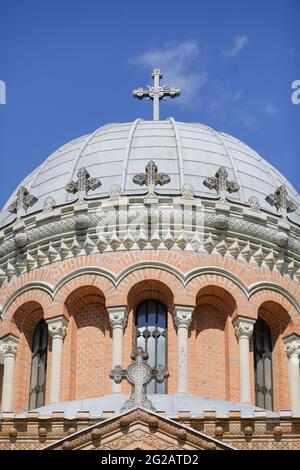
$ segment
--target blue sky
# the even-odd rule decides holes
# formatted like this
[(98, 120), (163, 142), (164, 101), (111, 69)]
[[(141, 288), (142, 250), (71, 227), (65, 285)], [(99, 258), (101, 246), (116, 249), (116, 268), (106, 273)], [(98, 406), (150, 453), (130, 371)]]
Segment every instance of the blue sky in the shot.
[(40, 164), (59, 146), (108, 122), (129, 121), (138, 117), (151, 118), (152, 111), (150, 102), (134, 100), (131, 96), (132, 88), (149, 84), (152, 66), (159, 66), (164, 73), (165, 83), (182, 87), (182, 97), (162, 103), (161, 118), (172, 116), (178, 120), (204, 123), (216, 129), (230, 133), (244, 141), (280, 170), (300, 190), (300, 157), (299, 146), (300, 106), (291, 103), (291, 83), (300, 77), (300, 35), (299, 30), (300, 0), (185, 0), (140, 2), (133, 0), (122, 1), (80, 0), (0, 0), (0, 79), (6, 82), (6, 105), (0, 105), (0, 136), (1, 178), (0, 207), (24, 177)]

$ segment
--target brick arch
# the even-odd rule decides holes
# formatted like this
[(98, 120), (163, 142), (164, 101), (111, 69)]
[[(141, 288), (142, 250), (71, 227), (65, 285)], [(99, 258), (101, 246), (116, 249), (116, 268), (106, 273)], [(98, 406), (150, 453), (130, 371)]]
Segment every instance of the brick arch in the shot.
[[(14, 299), (5, 312), (3, 322), (1, 326), (1, 336), (11, 333), (16, 335), (16, 326), (14, 320), (13, 320), (17, 313), (18, 312), (26, 312), (30, 305), (34, 305), (38, 304), (42, 310), (45, 317), (46, 313), (49, 309), (52, 303), (52, 299), (50, 295), (43, 290), (37, 289), (30, 289), (30, 290), (23, 292), (18, 296)], [(18, 313), (18, 317), (21, 315)], [(23, 306), (27, 306), (26, 308)]]
[(191, 298), (195, 298), (195, 304), (201, 293), (204, 295), (214, 296), (214, 292), (216, 293), (215, 298), (218, 299), (218, 303), (225, 302), (228, 309), (230, 306), (233, 317), (239, 314), (246, 316), (253, 316), (252, 308), (248, 301), (246, 294), (239, 285), (235, 283), (230, 279), (220, 274), (203, 274), (193, 278), (188, 284), (186, 288), (187, 292), (186, 295)]
[(134, 310), (141, 301), (148, 299), (153, 299), (158, 300), (165, 304), (170, 312), (173, 310), (174, 296), (171, 290), (167, 285), (160, 281), (152, 279), (147, 279), (134, 284), (128, 292), (127, 303), (129, 311)]
[[(249, 301), (252, 306), (253, 311), (257, 318), (259, 310), (263, 305), (271, 305), (275, 308), (276, 312), (280, 311), (285, 319), (284, 321), (286, 324), (285, 335), (289, 334), (293, 332), (300, 334), (300, 316), (296, 309), (294, 305), (292, 305), (288, 298), (281, 293), (270, 289), (264, 288), (257, 291), (250, 297)], [(289, 319), (287, 322), (287, 317)]]
[(145, 267), (138, 270), (131, 272), (123, 278), (118, 287), (116, 295), (113, 299), (109, 296), (107, 303), (118, 305), (127, 305), (129, 300), (129, 295), (132, 288), (137, 289), (138, 288), (133, 286), (146, 286), (147, 282), (151, 282), (153, 287), (155, 284), (160, 287), (168, 299), (173, 298), (173, 303), (175, 304), (194, 305), (194, 299), (188, 298), (186, 297), (185, 289), (175, 274), (156, 268)]
[(68, 311), (66, 308), (66, 303), (71, 294), (79, 289), (83, 288), (88, 289), (93, 288), (97, 290), (101, 296), (105, 299), (105, 303), (107, 304), (106, 300), (108, 296), (112, 296), (111, 291), (115, 292), (116, 290), (111, 281), (104, 277), (100, 275), (96, 274), (81, 273), (81, 274), (68, 280), (59, 288), (55, 294), (53, 302), (51, 306), (47, 312), (47, 318), (54, 317), (58, 315), (65, 314), (68, 318)]

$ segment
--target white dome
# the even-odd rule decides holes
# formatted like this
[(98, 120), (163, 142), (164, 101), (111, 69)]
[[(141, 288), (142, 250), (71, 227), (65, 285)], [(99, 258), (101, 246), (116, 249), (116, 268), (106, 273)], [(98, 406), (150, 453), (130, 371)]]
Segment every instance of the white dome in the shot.
[[(170, 118), (164, 121), (145, 121), (140, 119), (130, 123), (113, 123), (99, 128), (94, 132), (69, 142), (58, 149), (39, 167), (28, 176), (22, 183), (39, 201), (27, 210), (29, 214), (41, 210), (47, 197), (52, 196), (58, 206), (72, 201), (76, 197), (65, 190), (65, 186), (71, 181), (77, 179), (77, 171), (84, 166), (92, 177), (99, 177), (102, 184), (99, 188), (87, 195), (88, 199), (108, 196), (109, 189), (114, 184), (120, 184), (123, 195), (144, 194), (148, 188), (138, 186), (133, 183), (133, 176), (137, 173), (143, 172), (148, 161), (154, 159), (159, 171), (170, 175), (171, 182), (162, 187), (157, 187), (157, 193), (165, 195), (180, 195), (183, 183), (190, 183), (194, 188), (195, 196), (214, 198), (217, 194), (203, 185), (204, 178), (215, 175), (220, 166), (226, 167), (230, 180), (236, 181), (240, 186), (240, 191), (229, 195), (231, 200), (246, 204), (252, 195), (257, 197), (263, 209), (276, 213), (276, 209), (265, 201), (266, 196), (273, 193), (281, 185), (285, 185), (290, 197), (297, 205), (297, 211), (289, 216), (293, 220), (300, 224), (300, 198), (293, 186), (271, 165), (246, 144), (227, 134), (215, 131), (204, 124), (176, 122)], [(0, 217), (0, 227), (9, 223), (16, 217), (6, 210), (16, 196), (17, 189), (3, 208)]]

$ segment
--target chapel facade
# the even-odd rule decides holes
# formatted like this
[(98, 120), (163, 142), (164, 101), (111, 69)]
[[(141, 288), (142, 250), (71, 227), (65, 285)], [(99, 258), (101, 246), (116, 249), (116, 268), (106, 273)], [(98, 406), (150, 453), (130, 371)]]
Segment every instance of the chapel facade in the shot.
[[(133, 91), (137, 98), (149, 97), (154, 103), (154, 119), (106, 125), (61, 147), (23, 181), (7, 202), (0, 215), (0, 297), (1, 311), (0, 334), (0, 370), (1, 398), (0, 449), (221, 449), (300, 449), (300, 196), (284, 176), (246, 144), (233, 137), (202, 124), (159, 119), (159, 103), (163, 96), (179, 96), (179, 88), (162, 88), (160, 71), (154, 70), (154, 86)], [(135, 389), (130, 382), (114, 380), (111, 370), (118, 366), (126, 369), (137, 346), (148, 353), (147, 363), (155, 370), (160, 366), (167, 371), (162, 381), (153, 376), (143, 389), (153, 406), (151, 410), (137, 406), (120, 411)]]

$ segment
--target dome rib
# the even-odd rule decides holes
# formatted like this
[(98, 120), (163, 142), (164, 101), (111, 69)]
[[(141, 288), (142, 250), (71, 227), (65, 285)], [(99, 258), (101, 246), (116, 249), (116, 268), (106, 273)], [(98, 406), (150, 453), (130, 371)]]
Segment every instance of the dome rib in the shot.
[[(267, 172), (273, 180), (275, 185), (279, 184), (278, 183), (278, 182), (270, 170), (270, 167), (263, 158), (248, 145), (240, 140), (236, 138), (234, 138), (240, 145), (244, 146), (249, 150), (251, 154), (257, 156), (258, 160), (261, 161), (265, 168)], [(227, 134), (223, 133), (220, 133), (220, 135), (224, 135), (224, 136), (228, 135), (228, 137), (232, 137)]]
[(136, 119), (132, 124), (128, 136), (123, 164), (121, 176), (121, 191), (122, 195), (125, 191), (126, 179), (127, 170), (128, 166), (129, 156), (131, 148), (131, 146), (135, 131), (139, 122), (144, 121), (141, 119)]
[(184, 176), (183, 163), (182, 150), (180, 137), (176, 121), (171, 117), (170, 116), (170, 121), (173, 127), (176, 143), (177, 149), (178, 165), (179, 169), (180, 187), (182, 188), (183, 185), (185, 181)]

